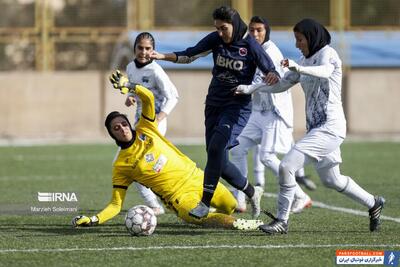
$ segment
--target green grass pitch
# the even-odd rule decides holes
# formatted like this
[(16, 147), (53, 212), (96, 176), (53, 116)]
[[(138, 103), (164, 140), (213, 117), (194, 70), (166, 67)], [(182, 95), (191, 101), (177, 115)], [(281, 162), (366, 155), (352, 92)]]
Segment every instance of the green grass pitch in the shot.
[[(258, 231), (246, 232), (218, 229), (207, 229), (186, 224), (177, 219), (172, 212), (158, 217), (158, 225), (154, 234), (149, 237), (131, 237), (125, 229), (123, 217), (127, 209), (134, 205), (142, 203), (135, 188), (130, 187), (121, 214), (105, 224), (95, 228), (73, 229), (70, 225), (71, 218), (77, 214), (94, 215), (109, 202), (111, 190), (111, 164), (117, 148), (113, 145), (57, 145), (25, 147), (0, 147), (0, 266), (208, 266), (335, 266), (335, 253), (337, 249), (386, 250), (400, 250), (400, 179), (399, 175), (400, 143), (381, 142), (342, 144), (343, 163), (341, 169), (343, 174), (350, 176), (371, 193), (383, 195), (388, 200), (383, 212), (384, 218), (380, 233), (369, 233), (367, 217), (341, 211), (317, 207), (313, 207), (290, 217), (290, 230), (288, 235), (268, 236)], [(78, 212), (45, 214), (31, 211), (31, 206), (39, 206), (37, 192), (75, 192), (79, 201), (72, 204), (78, 207)], [(306, 171), (318, 185), (317, 191), (305, 191), (316, 201), (332, 206), (362, 211), (366, 209), (336, 192), (323, 187), (312, 168), (307, 167)], [(202, 168), (206, 165), (204, 146), (178, 146)], [(266, 192), (277, 193), (277, 180), (267, 171)], [(276, 212), (276, 198), (265, 196), (262, 200), (262, 208)], [(62, 206), (64, 202), (54, 202), (49, 206)], [(235, 216), (249, 218), (249, 214), (235, 214)]]

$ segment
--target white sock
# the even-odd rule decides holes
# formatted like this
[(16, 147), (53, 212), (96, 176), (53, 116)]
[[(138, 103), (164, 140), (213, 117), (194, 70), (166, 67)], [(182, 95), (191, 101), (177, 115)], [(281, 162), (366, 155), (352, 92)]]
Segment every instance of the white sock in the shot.
[(278, 198), (278, 210), (277, 217), (279, 220), (283, 220), (286, 224), (289, 218), (290, 209), (292, 205), (293, 200), (296, 188), (295, 186), (289, 187), (285, 186), (285, 187), (280, 186), (280, 190)]
[(265, 176), (264, 170), (262, 171), (254, 170), (254, 172), (255, 184), (264, 187), (265, 183), (265, 178), (264, 174)]
[(352, 178), (348, 177), (347, 176), (348, 182), (344, 189), (344, 190), (340, 192), (342, 193), (359, 203), (365, 206), (369, 209), (373, 207), (375, 203), (375, 199), (373, 195), (369, 193), (358, 185)]
[(296, 177), (301, 177), (305, 176), (305, 173), (304, 168), (300, 168), (302, 169), (297, 170), (295, 174)]
[(246, 202), (245, 200), (246, 196), (244, 192), (237, 190), (236, 189), (237, 193), (235, 194), (236, 200), (237, 198), (238, 206), (241, 207), (246, 207)]
[(306, 196), (306, 194), (301, 188), (298, 184), (296, 184), (294, 196), (294, 198), (299, 198), (297, 199), (305, 198)]

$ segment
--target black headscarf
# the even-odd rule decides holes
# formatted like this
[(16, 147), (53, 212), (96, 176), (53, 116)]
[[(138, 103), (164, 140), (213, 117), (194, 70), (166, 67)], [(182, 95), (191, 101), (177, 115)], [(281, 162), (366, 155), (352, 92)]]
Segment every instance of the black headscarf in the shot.
[(241, 40), (246, 33), (247, 31), (247, 27), (246, 23), (242, 20), (238, 12), (235, 12), (235, 13), (232, 17), (233, 32), (232, 35), (232, 43), (237, 41)]
[[(121, 113), (117, 111), (112, 111), (114, 112), (109, 113), (105, 121), (105, 127), (106, 127), (109, 134), (115, 141), (117, 145), (123, 149), (127, 148), (131, 146), (135, 140), (135, 135), (131, 125), (126, 115)], [(122, 117), (126, 120), (129, 125), (130, 129), (132, 133), (132, 139), (128, 142), (122, 142), (116, 139), (111, 130), (111, 121), (117, 117)]]
[(266, 18), (258, 16), (253, 16), (250, 21), (250, 25), (252, 23), (260, 23), (264, 24), (264, 25), (266, 32), (265, 37), (262, 43), (263, 44), (268, 41), (270, 40), (270, 35), (271, 29), (268, 20)]
[(241, 18), (238, 12), (234, 9), (230, 7), (226, 6), (222, 6), (214, 10), (213, 15), (213, 19), (215, 20), (219, 20), (232, 24), (233, 28), (232, 35), (232, 43), (241, 40), (246, 33), (247, 31), (247, 26)]
[(309, 54), (305, 58), (309, 58), (322, 48), (327, 45), (331, 43), (331, 37), (328, 31), (324, 26), (312, 19), (303, 19), (294, 26), (293, 31), (298, 32), (303, 34), (307, 40), (308, 44)]

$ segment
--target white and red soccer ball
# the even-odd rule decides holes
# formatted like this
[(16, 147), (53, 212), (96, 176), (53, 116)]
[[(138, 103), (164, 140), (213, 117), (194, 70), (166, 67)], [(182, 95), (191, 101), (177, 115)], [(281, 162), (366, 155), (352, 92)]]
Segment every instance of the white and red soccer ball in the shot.
[(154, 231), (156, 227), (157, 223), (157, 218), (152, 209), (144, 205), (138, 205), (129, 209), (125, 217), (125, 225), (128, 231), (131, 235), (138, 236), (147, 236), (151, 235)]

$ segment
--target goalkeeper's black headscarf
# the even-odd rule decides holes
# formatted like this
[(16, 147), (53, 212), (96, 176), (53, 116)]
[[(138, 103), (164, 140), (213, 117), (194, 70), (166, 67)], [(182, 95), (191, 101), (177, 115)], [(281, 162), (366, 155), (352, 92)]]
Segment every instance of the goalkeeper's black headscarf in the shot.
[(298, 32), (303, 34), (307, 40), (308, 43), (309, 53), (305, 58), (309, 58), (312, 56), (322, 48), (327, 45), (331, 43), (331, 37), (327, 29), (322, 25), (315, 20), (306, 18), (302, 20), (295, 25), (293, 29), (294, 32)]
[(222, 6), (222, 7), (215, 9), (213, 13), (213, 19), (216, 20), (221, 20), (229, 23), (232, 24), (233, 28), (232, 37), (232, 43), (241, 40), (246, 33), (247, 31), (247, 27), (246, 23), (242, 20), (238, 12), (234, 9), (226, 6)]
[[(114, 112), (109, 113), (105, 121), (105, 127), (106, 127), (109, 134), (115, 141), (117, 145), (123, 149), (127, 148), (131, 146), (135, 140), (135, 131), (133, 130), (131, 125), (126, 115), (121, 113), (117, 111), (112, 111)], [(111, 130), (111, 123), (114, 118), (116, 118), (117, 117), (121, 117), (125, 119), (129, 125), (130, 129), (132, 133), (132, 139), (128, 142), (122, 142), (116, 139)]]

